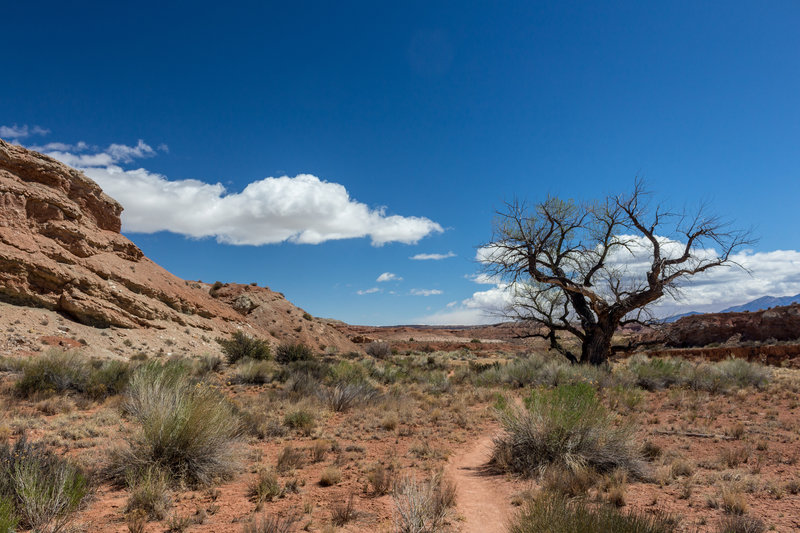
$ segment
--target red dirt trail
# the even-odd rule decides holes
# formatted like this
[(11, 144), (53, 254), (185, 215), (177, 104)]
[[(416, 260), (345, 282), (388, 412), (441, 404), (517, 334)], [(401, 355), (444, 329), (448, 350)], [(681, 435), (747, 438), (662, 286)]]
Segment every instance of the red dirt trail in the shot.
[(480, 438), (463, 453), (453, 456), (446, 467), (446, 472), (456, 484), (458, 492), (457, 503), (457, 512), (463, 520), (459, 528), (460, 533), (502, 533), (506, 531), (507, 524), (514, 511), (510, 503), (511, 495), (518, 490), (504, 477), (485, 473), (484, 468), (490, 456), (492, 444), (491, 433)]

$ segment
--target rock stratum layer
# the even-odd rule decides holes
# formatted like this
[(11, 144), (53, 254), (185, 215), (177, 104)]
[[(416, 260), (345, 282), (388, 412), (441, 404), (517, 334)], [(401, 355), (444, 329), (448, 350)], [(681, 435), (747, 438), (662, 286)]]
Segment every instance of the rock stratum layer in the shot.
[(277, 340), (290, 340), (345, 349), (356, 348), (345, 336), (320, 321), (303, 320), (305, 313), (269, 289), (247, 285), (226, 284), (222, 290), (209, 291), (210, 285), (180, 279), (147, 258), (137, 246), (120, 233), (122, 206), (103, 192), (97, 184), (82, 173), (44, 155), (0, 140), (0, 302), (55, 311), (79, 323), (95, 327), (146, 328), (193, 327), (224, 332), (244, 327)]

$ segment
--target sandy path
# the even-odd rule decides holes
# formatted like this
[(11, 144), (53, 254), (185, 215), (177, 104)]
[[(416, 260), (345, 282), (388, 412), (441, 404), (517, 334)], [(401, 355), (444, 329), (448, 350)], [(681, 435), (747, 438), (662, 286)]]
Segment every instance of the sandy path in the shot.
[(452, 456), (446, 467), (446, 471), (456, 483), (458, 491), (457, 504), (457, 511), (464, 521), (460, 523), (459, 532), (464, 533), (504, 533), (509, 519), (514, 511), (510, 503), (511, 495), (517, 490), (512, 483), (506, 480), (503, 476), (488, 475), (482, 470), (490, 457), (493, 431), (480, 438), (463, 452)]

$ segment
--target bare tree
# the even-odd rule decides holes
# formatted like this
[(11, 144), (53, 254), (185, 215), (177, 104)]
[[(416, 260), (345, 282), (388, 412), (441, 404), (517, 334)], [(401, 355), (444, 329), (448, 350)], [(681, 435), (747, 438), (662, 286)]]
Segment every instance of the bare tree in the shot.
[[(511, 300), (504, 312), (505, 316), (532, 326), (530, 335), (549, 340), (550, 346), (575, 363), (602, 364), (613, 353), (630, 346), (613, 346), (612, 339), (617, 328), (632, 323), (650, 324), (653, 319), (648, 306), (666, 294), (676, 295), (682, 283), (692, 276), (717, 267), (735, 264), (731, 255), (742, 247), (753, 243), (747, 231), (733, 230), (717, 216), (708, 216), (703, 206), (692, 215), (670, 212), (659, 206), (651, 208), (642, 181), (637, 180), (633, 192), (588, 203), (579, 203), (551, 197), (529, 210), (523, 202), (508, 203), (495, 222), (493, 240), (481, 248), (485, 271), (507, 282)], [(562, 340), (570, 334), (580, 342), (580, 353), (574, 353)]]

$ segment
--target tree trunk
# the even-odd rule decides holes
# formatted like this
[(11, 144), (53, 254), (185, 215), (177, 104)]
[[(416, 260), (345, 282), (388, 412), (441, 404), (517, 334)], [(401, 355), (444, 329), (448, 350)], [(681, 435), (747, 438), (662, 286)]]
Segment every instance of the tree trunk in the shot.
[(612, 338), (615, 331), (615, 327), (606, 327), (602, 324), (600, 324), (587, 334), (586, 338), (582, 344), (581, 352), (580, 363), (598, 365), (605, 363), (611, 353)]

